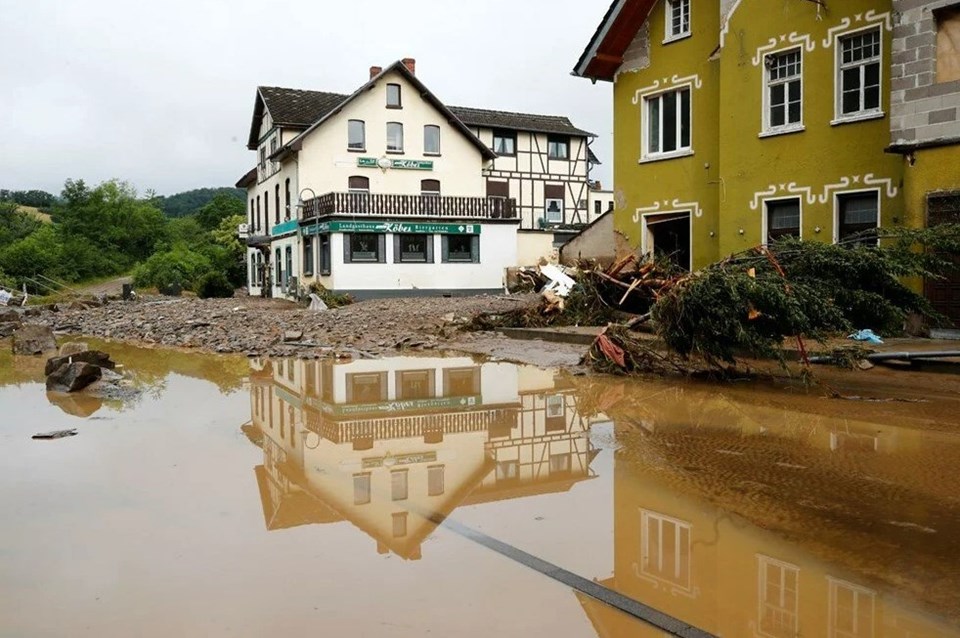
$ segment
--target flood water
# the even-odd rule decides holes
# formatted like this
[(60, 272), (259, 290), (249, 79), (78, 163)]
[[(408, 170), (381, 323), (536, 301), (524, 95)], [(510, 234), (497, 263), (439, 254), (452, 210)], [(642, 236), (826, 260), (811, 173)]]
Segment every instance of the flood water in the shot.
[[(877, 371), (878, 388), (899, 388), (896, 396), (924, 402), (844, 401), (796, 385), (746, 384), (715, 386), (569, 376), (559, 372), (456, 356), (344, 361), (255, 360), (136, 349), (111, 343), (105, 347), (147, 390), (128, 404), (46, 396), (41, 362), (0, 357), (0, 636), (660, 636), (662, 632), (550, 575), (555, 566), (602, 591), (621, 594), (717, 636), (880, 638), (960, 637), (960, 402), (953, 376), (930, 374), (903, 382), (903, 372)], [(77, 427), (78, 436), (52, 441), (31, 440), (33, 433)], [(863, 389), (836, 387), (843, 394), (868, 395)]]

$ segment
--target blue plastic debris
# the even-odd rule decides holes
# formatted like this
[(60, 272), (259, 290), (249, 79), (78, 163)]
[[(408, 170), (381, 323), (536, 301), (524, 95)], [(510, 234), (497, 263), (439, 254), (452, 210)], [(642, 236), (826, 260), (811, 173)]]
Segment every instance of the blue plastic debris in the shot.
[(884, 344), (883, 340), (870, 329), (862, 329), (848, 336), (849, 339), (869, 342), (873, 344)]

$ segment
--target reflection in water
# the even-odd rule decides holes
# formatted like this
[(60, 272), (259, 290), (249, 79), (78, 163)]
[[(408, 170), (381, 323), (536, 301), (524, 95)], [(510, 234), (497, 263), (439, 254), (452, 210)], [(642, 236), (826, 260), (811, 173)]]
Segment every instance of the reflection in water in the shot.
[(264, 450), (264, 463), (256, 469), (267, 529), (347, 520), (376, 540), (378, 552), (392, 552), (406, 559), (420, 559), (422, 544), (440, 521), (459, 506), (569, 490), (574, 484), (594, 477), (589, 465), (597, 452), (587, 437), (589, 424), (578, 412), (573, 388), (557, 382), (556, 373), (501, 363), (476, 364), (472, 359), (445, 357), (346, 362), (281, 360), (255, 363), (251, 386), (251, 422), (243, 428), (248, 437)]
[[(591, 424), (613, 422), (618, 448), (613, 458), (613, 570), (600, 584), (716, 635), (766, 637), (895, 638), (960, 636), (951, 626), (960, 616), (960, 578), (954, 540), (960, 531), (960, 480), (952, 470), (960, 461), (960, 442), (954, 434), (923, 430), (921, 421), (932, 416), (888, 408), (839, 406), (815, 398), (732, 388), (722, 390), (559, 376), (553, 372), (501, 363), (476, 363), (468, 358), (440, 357), (347, 362), (255, 361), (251, 381), (251, 420), (242, 430), (263, 450), (263, 464), (255, 469), (267, 529), (347, 521), (375, 539), (377, 551), (417, 560), (424, 540), (459, 506), (563, 492), (572, 520), (584, 498), (609, 498), (609, 493), (591, 488), (597, 450), (590, 438)], [(659, 635), (656, 631), (596, 600), (576, 594), (599, 636)], [(536, 554), (545, 548), (539, 543), (520, 548)]]

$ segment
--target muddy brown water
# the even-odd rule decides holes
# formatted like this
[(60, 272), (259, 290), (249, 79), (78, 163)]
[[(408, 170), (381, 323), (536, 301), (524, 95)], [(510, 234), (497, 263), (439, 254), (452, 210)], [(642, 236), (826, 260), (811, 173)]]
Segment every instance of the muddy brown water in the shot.
[[(570, 376), (560, 372), (456, 355), (333, 362), (214, 357), (109, 344), (108, 349), (146, 388), (140, 400), (125, 404), (47, 396), (37, 361), (0, 356), (0, 636), (265, 636), (313, 634), (372, 636), (656, 636), (654, 628), (457, 532), (465, 527), (719, 636), (815, 637), (960, 637), (960, 403), (953, 376), (879, 371), (872, 384), (832, 379), (832, 388), (846, 395), (917, 402), (835, 400), (794, 384), (702, 385)], [(54, 441), (31, 441), (35, 432), (77, 428), (78, 436)]]

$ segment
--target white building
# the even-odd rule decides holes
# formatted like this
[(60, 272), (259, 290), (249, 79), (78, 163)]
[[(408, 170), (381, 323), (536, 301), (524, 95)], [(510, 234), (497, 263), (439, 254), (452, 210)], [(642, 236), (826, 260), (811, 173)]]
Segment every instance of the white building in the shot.
[[(351, 95), (266, 87), (258, 88), (248, 146), (257, 151), (258, 163), (236, 185), (248, 189), (248, 270), (251, 295), (296, 296), (313, 283), (360, 298), (393, 295), (494, 292), (503, 290), (506, 268), (520, 264), (517, 230), (524, 218), (530, 227), (589, 222), (587, 178), (590, 164), (589, 135), (562, 118), (471, 110), (473, 123), (485, 112), (490, 121), (514, 128), (470, 128), (463, 122), (467, 109), (450, 110), (416, 77), (414, 60), (407, 58), (386, 68), (371, 67), (369, 80)], [(499, 144), (501, 157), (492, 148)]]

